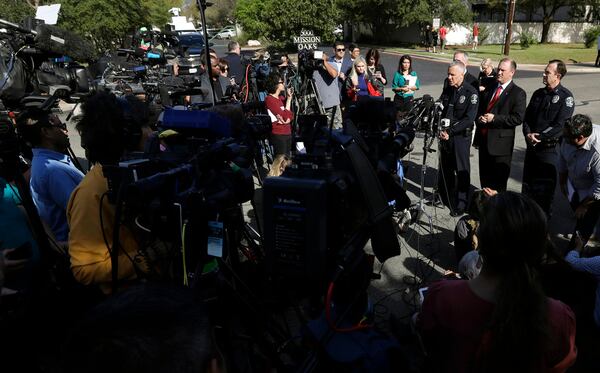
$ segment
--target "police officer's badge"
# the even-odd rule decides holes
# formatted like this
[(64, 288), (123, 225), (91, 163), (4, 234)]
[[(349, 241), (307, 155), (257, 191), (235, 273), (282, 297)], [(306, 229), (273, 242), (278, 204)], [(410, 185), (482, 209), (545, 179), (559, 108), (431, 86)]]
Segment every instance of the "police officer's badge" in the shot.
[(554, 95), (556, 96), (553, 96), (552, 101), (553, 104), (557, 103), (559, 101), (560, 97), (558, 95)]
[(461, 95), (459, 99), (459, 103), (462, 104), (465, 102), (466, 98), (464, 95)]
[(478, 96), (477, 94), (473, 94), (470, 99), (471, 104), (477, 104), (478, 100)]
[(573, 97), (567, 97), (565, 101), (567, 107), (573, 107), (574, 105), (574, 101)]

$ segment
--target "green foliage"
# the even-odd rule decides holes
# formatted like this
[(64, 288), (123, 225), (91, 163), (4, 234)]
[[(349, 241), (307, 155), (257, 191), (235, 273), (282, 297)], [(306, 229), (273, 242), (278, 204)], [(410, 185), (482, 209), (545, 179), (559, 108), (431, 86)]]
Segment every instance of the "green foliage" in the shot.
[(484, 44), (487, 39), (488, 39), (490, 35), (490, 31), (488, 27), (484, 25), (480, 24), (479, 29), (479, 41), (478, 43), (480, 46)]
[(386, 0), (337, 0), (338, 7), (342, 10), (343, 18), (353, 23), (364, 23), (370, 26), (376, 39), (385, 42), (392, 29), (408, 26), (415, 23), (431, 23), (433, 17), (439, 17), (446, 26), (453, 23), (464, 24), (472, 23), (473, 15), (468, 5), (460, 0), (422, 0), (408, 1)]
[(216, 2), (206, 10), (206, 16), (207, 24), (211, 27), (221, 27), (229, 25), (235, 23), (234, 17), (234, 13), (236, 2), (236, 0), (221, 0)]
[(142, 26), (148, 26), (155, 25), (161, 27), (169, 20), (168, 8), (181, 5), (181, 0), (62, 0), (61, 14), (59, 20), (59, 26), (75, 32), (92, 40), (95, 44), (98, 50), (112, 49), (115, 45), (119, 45), (125, 36), (134, 32)]
[(523, 49), (527, 49), (528, 48), (532, 45), (537, 44), (537, 38), (531, 33), (526, 31), (522, 31), (519, 37), (519, 41), (520, 45)]
[[(541, 38), (541, 43), (547, 43), (550, 26), (554, 21), (554, 16), (558, 10), (565, 7), (569, 7), (569, 14), (571, 18), (570, 22), (591, 22), (600, 20), (600, 0), (521, 0), (516, 2), (516, 11), (525, 16), (524, 21), (531, 21), (536, 17), (541, 16), (543, 26)], [(506, 9), (507, 0), (487, 0), (488, 7), (498, 10), (502, 10)]]
[(471, 23), (473, 21), (474, 15), (469, 6), (465, 5), (471, 3), (458, 0), (431, 0), (431, 7), (434, 11), (436, 9), (439, 11), (432, 13), (438, 15), (445, 24), (459, 24), (464, 26)]
[(142, 0), (141, 2), (143, 7), (142, 11), (147, 24), (156, 26), (160, 28), (164, 27), (164, 25), (170, 21), (171, 14), (168, 13), (168, 10), (174, 7), (181, 7), (182, 0)]
[(590, 48), (596, 44), (596, 39), (597, 41), (598, 36), (600, 36), (600, 26), (596, 26), (588, 29), (584, 32), (584, 43), (586, 48)]
[(323, 43), (332, 43), (334, 39), (333, 31), (339, 19), (339, 14), (333, 0), (314, 1), (310, 0), (239, 0), (234, 14), (246, 34), (251, 38), (256, 39), (263, 38), (267, 40), (276, 48), (284, 48), (292, 44), (292, 36), (300, 35), (301, 29), (312, 30), (314, 34), (321, 37)]
[(17, 23), (29, 16), (34, 16), (35, 12), (34, 8), (28, 5), (25, 1), (21, 0), (0, 0), (0, 9), (2, 9), (0, 17), (1, 18), (11, 22)]

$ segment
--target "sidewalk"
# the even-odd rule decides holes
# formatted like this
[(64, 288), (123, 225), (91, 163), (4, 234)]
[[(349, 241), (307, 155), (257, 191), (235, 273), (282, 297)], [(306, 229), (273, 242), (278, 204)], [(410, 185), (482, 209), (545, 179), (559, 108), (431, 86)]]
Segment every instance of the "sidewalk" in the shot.
[[(397, 48), (395, 47), (383, 47), (379, 46), (378, 49), (382, 52), (389, 54), (401, 56), (402, 55), (407, 54), (432, 61), (443, 62), (447, 62), (452, 61), (454, 50), (447, 50), (446, 52), (436, 53), (428, 52), (422, 49)], [(593, 62), (585, 62), (581, 63), (566, 63), (569, 72), (576, 73), (600, 73), (600, 68), (594, 67)], [(544, 64), (519, 64), (519, 70), (538, 71), (542, 72), (546, 65)], [(477, 66), (483, 59), (472, 54), (470, 49), (466, 49), (465, 52), (469, 53), (469, 65)], [(370, 48), (370, 46), (365, 46), (365, 48)]]

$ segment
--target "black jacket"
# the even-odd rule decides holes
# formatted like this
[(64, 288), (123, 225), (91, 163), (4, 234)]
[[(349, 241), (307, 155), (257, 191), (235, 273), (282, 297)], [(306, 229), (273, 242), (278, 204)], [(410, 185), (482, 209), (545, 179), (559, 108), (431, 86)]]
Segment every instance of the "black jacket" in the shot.
[[(506, 88), (502, 92), (499, 99), (490, 111), (494, 116), (492, 123), (484, 123), (476, 122), (477, 128), (474, 141), (474, 146), (481, 146), (485, 140), (490, 156), (511, 156), (514, 147), (515, 127), (521, 125), (525, 117), (526, 105), (526, 95), (525, 91), (513, 82), (510, 82)], [(487, 92), (481, 100), (479, 106), (478, 117), (487, 113), (487, 108), (496, 90), (495, 87)], [(482, 128), (487, 128), (487, 136), (483, 136)]]

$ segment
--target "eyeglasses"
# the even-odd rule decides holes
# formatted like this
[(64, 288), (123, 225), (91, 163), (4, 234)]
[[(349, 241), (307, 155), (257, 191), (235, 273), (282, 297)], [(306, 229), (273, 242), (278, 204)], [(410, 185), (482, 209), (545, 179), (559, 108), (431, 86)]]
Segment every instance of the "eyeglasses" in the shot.
[(345, 51), (345, 48), (337, 48), (336, 51)]

